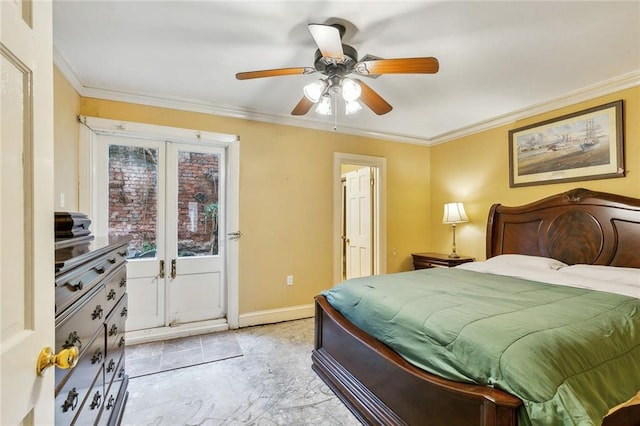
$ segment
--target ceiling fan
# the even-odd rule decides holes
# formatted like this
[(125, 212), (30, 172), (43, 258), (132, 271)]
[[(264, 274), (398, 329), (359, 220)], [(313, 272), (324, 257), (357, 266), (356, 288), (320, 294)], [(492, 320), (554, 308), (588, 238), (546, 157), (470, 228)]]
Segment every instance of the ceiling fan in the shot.
[(314, 104), (318, 104), (316, 111), (322, 114), (331, 115), (331, 101), (341, 94), (345, 104), (346, 114), (354, 113), (362, 108), (358, 102), (359, 99), (374, 112), (380, 116), (392, 110), (392, 106), (369, 86), (359, 79), (350, 77), (351, 74), (376, 78), (383, 74), (433, 74), (439, 71), (439, 61), (433, 57), (383, 59), (367, 55), (358, 61), (357, 52), (353, 47), (342, 43), (345, 27), (339, 24), (309, 24), (308, 28), (318, 48), (315, 53), (314, 67), (297, 67), (241, 72), (236, 74), (237, 80), (242, 80), (278, 76), (321, 73), (324, 77), (304, 87), (304, 95), (292, 111), (291, 115), (305, 115)]

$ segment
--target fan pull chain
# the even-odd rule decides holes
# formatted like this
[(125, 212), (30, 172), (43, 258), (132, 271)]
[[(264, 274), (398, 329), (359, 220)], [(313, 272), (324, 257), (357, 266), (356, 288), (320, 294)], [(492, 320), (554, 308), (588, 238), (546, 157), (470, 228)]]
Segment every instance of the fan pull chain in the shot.
[(334, 122), (333, 130), (337, 132), (337, 119), (338, 115), (337, 106), (338, 105), (337, 101), (337, 97), (336, 95), (332, 95), (332, 99), (334, 104), (333, 108)]

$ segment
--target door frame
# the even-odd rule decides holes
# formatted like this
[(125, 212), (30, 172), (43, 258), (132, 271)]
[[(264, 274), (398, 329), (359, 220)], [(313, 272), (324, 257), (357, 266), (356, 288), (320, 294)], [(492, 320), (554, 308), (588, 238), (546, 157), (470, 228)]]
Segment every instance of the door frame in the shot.
[[(80, 114), (79, 121), (85, 125), (80, 125), (79, 146), (79, 209), (92, 217), (97, 208), (94, 198), (94, 186), (96, 179), (94, 165), (95, 156), (94, 149), (94, 137), (99, 134), (151, 139), (181, 143), (225, 147), (227, 171), (227, 183), (226, 200), (227, 212), (225, 229), (228, 234), (239, 231), (239, 172), (240, 144), (239, 137), (235, 135), (180, 128), (84, 116)], [(227, 292), (227, 322), (228, 328), (234, 329), (239, 327), (239, 293), (238, 289), (239, 259), (239, 240), (226, 238), (226, 262)], [(216, 325), (204, 324), (200, 327), (194, 324), (195, 329), (189, 329), (190, 334), (203, 333), (219, 329)], [(144, 333), (129, 339), (130, 343), (154, 340), (154, 333)], [(164, 335), (169, 334), (173, 337), (180, 337), (180, 326), (159, 334)]]
[(386, 243), (387, 237), (386, 214), (386, 158), (348, 153), (334, 152), (333, 165), (333, 269), (334, 286), (342, 281), (342, 212), (343, 197), (341, 165), (349, 164), (372, 167), (376, 176), (374, 186), (373, 221), (373, 275), (386, 274)]

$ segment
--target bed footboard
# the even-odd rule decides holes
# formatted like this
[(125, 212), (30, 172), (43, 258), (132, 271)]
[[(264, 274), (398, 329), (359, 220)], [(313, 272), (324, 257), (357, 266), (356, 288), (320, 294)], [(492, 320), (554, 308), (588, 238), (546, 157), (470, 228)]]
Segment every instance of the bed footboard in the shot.
[(427, 373), (411, 365), (385, 345), (360, 330), (346, 320), (341, 314), (331, 307), (323, 296), (316, 296), (315, 348), (312, 354), (313, 369), (356, 416), (362, 423), (377, 425), (407, 425), (427, 424), (436, 426), (441, 425), (516, 426), (516, 410), (522, 403), (519, 398), (502, 391), (482, 386), (452, 382)]

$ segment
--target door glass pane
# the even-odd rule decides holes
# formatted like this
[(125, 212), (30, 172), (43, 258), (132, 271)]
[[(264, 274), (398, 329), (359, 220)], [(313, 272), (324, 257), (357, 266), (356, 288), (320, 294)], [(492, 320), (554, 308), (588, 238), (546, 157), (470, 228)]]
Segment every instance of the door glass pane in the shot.
[(217, 255), (218, 251), (218, 194), (219, 172), (219, 154), (178, 151), (178, 238), (177, 249), (179, 257)]
[(156, 258), (156, 252), (158, 187), (157, 149), (133, 146), (109, 145), (109, 214), (108, 232), (110, 236), (118, 236), (125, 235), (133, 237), (129, 245), (129, 258)]

